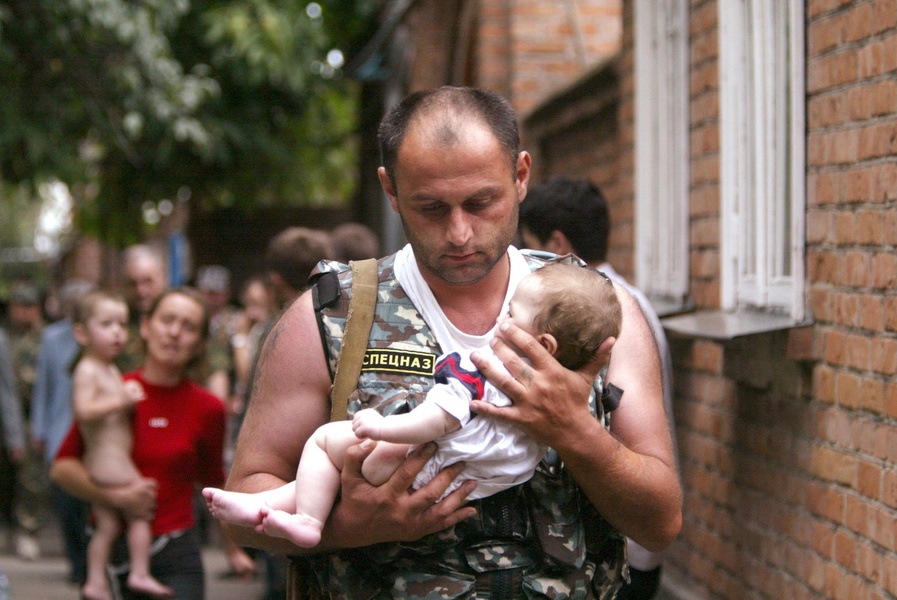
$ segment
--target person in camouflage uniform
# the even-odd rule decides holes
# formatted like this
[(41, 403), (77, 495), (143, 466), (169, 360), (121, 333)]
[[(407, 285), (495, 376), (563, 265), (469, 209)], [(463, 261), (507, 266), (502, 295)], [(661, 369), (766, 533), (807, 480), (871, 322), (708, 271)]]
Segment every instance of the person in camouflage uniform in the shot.
[[(387, 483), (374, 487), (361, 476), (361, 464), (376, 444), (360, 444), (349, 449), (341, 479), (341, 494), (326, 523), (321, 544), (311, 553), (243, 527), (234, 530), (241, 543), (293, 555), (311, 555), (307, 593), (313, 597), (342, 598), (569, 598), (612, 597), (625, 574), (621, 533), (654, 550), (668, 546), (681, 527), (680, 490), (662, 400), (658, 362), (651, 335), (632, 296), (617, 286), (624, 321), (608, 367), (608, 380), (626, 392), (607, 429), (594, 392), (598, 360), (577, 371), (566, 370), (528, 334), (514, 325), (502, 324), (492, 348), (505, 366), (498, 368), (474, 353), (473, 364), (514, 402), (508, 408), (472, 401), (471, 411), (511, 422), (551, 449), (529, 482), (469, 505), (466, 500), (476, 484), (468, 481), (437, 503), (451, 482), (463, 472), (464, 464), (450, 465), (417, 491), (410, 485), (435, 449), (429, 443), (412, 452)], [(464, 336), (490, 336), (508, 297), (519, 202), (525, 197), (531, 166), (530, 154), (520, 150), (515, 114), (503, 97), (479, 89), (446, 87), (412, 94), (387, 114), (379, 129), (383, 162), (378, 175), (393, 209), (401, 217), (410, 252), (446, 320)], [(316, 427), (328, 421), (334, 351), (341, 345), (340, 313), (351, 288), (346, 274), (332, 295), (319, 284), (293, 304), (274, 328), (262, 352), (250, 406), (238, 444), (227, 489), (254, 493), (279, 486), (292, 478), (302, 448)], [(391, 256), (381, 260), (374, 333), (385, 330), (388, 340), (369, 340), (365, 361), (379, 367), (363, 371), (349, 410), (369, 403), (387, 412), (423, 398), (432, 380), (423, 358), (441, 353), (423, 320), (394, 278)], [(323, 312), (333, 310), (319, 327), (315, 305)]]
[(228, 269), (220, 265), (209, 265), (201, 267), (197, 270), (196, 287), (203, 297), (210, 312), (210, 334), (206, 349), (205, 364), (206, 373), (202, 374), (199, 380), (209, 390), (229, 405), (233, 391), (234, 374), (234, 358), (232, 342), (237, 333), (237, 321), (239, 317), (239, 310), (231, 302), (231, 275)]
[[(39, 291), (31, 282), (20, 281), (13, 286), (9, 301), (9, 321), (8, 336), (13, 367), (18, 386), (18, 396), (21, 402), (27, 441), (31, 439), (31, 406), (32, 392), (36, 379), (36, 368), (44, 322)], [(26, 444), (23, 460), (16, 468), (16, 484), (14, 505), (15, 519), (19, 528), (16, 541), (16, 552), (22, 559), (33, 560), (41, 556), (37, 534), (49, 515), (49, 483), (41, 451), (36, 445)]]

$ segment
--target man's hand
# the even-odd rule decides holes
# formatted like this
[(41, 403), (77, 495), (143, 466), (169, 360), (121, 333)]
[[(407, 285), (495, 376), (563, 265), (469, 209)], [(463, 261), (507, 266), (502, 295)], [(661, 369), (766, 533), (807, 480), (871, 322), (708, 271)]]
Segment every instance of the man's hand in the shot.
[(356, 413), (353, 418), (352, 428), (357, 437), (375, 440), (380, 440), (382, 423), (385, 417), (377, 411), (373, 409), (365, 409)]
[[(611, 337), (603, 343), (592, 362), (576, 372), (563, 368), (531, 335), (509, 322), (503, 322), (499, 327), (499, 334), (491, 343), (493, 351), (504, 364), (505, 369), (475, 351), (470, 358), (485, 377), (511, 398), (513, 405), (500, 408), (483, 401), (471, 401), (472, 412), (504, 419), (516, 425), (539, 442), (557, 448), (566, 440), (573, 439), (578, 428), (592, 421), (588, 408), (588, 399), (594, 381), (602, 365), (606, 363), (615, 340)], [(523, 353), (522, 358), (514, 348)]]
[(121, 512), (127, 519), (152, 520), (156, 507), (156, 497), (158, 489), (158, 484), (155, 480), (147, 478), (140, 478), (127, 485), (108, 489), (109, 501), (113, 508)]
[(400, 466), (386, 483), (378, 487), (372, 486), (361, 474), (362, 463), (375, 447), (375, 442), (367, 441), (349, 448), (343, 467), (341, 501), (335, 506), (324, 530), (347, 547), (358, 547), (386, 541), (412, 541), (454, 525), (477, 514), (475, 508), (464, 505), (467, 497), (476, 487), (476, 482), (468, 481), (440, 502), (436, 502), (452, 482), (464, 469), (463, 463), (449, 466), (421, 489), (412, 491), (411, 486), (416, 476), (436, 450), (435, 444), (429, 443), (417, 448)]
[(256, 573), (256, 566), (254, 560), (242, 549), (235, 545), (229, 545), (226, 549), (226, 555), (230, 567), (231, 573), (239, 579), (245, 581), (251, 581), (254, 577)]

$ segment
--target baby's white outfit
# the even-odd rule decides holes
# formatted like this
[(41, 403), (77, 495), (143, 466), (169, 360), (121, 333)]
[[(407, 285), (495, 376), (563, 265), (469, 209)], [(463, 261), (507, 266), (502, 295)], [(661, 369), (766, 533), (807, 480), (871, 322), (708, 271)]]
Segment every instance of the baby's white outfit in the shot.
[[(473, 388), (483, 395), (480, 399), (498, 406), (510, 406), (510, 399), (478, 373), (468, 357), (474, 349), (497, 360), (488, 345), (494, 334), (494, 328), (483, 335), (474, 336), (463, 333), (449, 322), (420, 273), (409, 244), (397, 254), (394, 270), (397, 279), (430, 328), (444, 353), (439, 362), (444, 368), (439, 370), (437, 384), (428, 392), (425, 402), (433, 401), (462, 423), (459, 429), (437, 439), (438, 450), (417, 476), (413, 487), (420, 488), (447, 466), (463, 460), (466, 464), (464, 472), (449, 486), (443, 497), (468, 480), (476, 480), (479, 486), (467, 499), (473, 500), (485, 497), (526, 481), (531, 478), (546, 449), (515, 426), (505, 421), (484, 416), (472, 415), (469, 408)], [(510, 280), (502, 311), (506, 312), (508, 303), (519, 281), (531, 272), (525, 260), (515, 248), (509, 247), (511, 269)], [(457, 353), (448, 368), (445, 360), (451, 353)], [(453, 371), (456, 376), (444, 376)]]

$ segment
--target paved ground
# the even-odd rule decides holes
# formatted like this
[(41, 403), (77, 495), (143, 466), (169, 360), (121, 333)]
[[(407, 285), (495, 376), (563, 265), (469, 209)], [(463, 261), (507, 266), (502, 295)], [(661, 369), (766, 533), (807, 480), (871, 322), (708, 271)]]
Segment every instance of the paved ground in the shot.
[[(58, 533), (51, 522), (41, 534), (42, 557), (34, 561), (26, 561), (17, 557), (7, 544), (0, 543), (0, 570), (6, 572), (10, 581), (12, 592), (12, 600), (78, 600), (79, 595), (77, 587), (67, 582), (67, 564), (61, 553)], [(260, 578), (250, 582), (241, 582), (225, 576), (227, 569), (226, 559), (220, 550), (215, 546), (204, 549), (203, 555), (207, 578), (206, 595), (209, 600), (255, 600), (261, 597), (263, 592), (263, 585)], [(5, 540), (5, 532), (2, 532), (0, 540)]]

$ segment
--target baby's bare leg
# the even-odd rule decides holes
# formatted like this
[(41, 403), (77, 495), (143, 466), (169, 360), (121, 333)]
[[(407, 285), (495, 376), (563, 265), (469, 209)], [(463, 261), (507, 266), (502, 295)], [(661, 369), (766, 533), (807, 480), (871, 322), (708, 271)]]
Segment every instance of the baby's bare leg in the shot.
[(113, 600), (107, 577), (106, 569), (112, 546), (120, 531), (118, 514), (104, 506), (94, 505), (92, 509), (95, 520), (95, 528), (88, 544), (87, 551), (87, 580), (81, 590), (84, 600)]
[(376, 486), (381, 485), (387, 481), (405, 459), (411, 446), (407, 444), (398, 444), (380, 441), (375, 448), (362, 464), (362, 473), (367, 481)]
[(360, 441), (351, 430), (351, 421), (340, 421), (326, 424), (319, 428), (306, 443), (297, 471), (295, 504), (290, 511), (280, 510), (262, 510), (264, 516), (261, 531), (269, 535), (288, 539), (299, 547), (314, 547), (319, 543), (324, 523), (329, 515), (341, 484), (340, 476), (347, 449)]
[(245, 493), (225, 491), (217, 488), (204, 488), (202, 492), (210, 512), (215, 518), (232, 524), (250, 527), (255, 527), (261, 524), (263, 517), (261, 513), (261, 508), (268, 507), (278, 510), (289, 511), (295, 510), (295, 482), (290, 482), (278, 488), (256, 493)]
[(162, 584), (150, 574), (150, 548), (152, 541), (152, 534), (149, 521), (138, 520), (128, 522), (127, 540), (129, 552), (130, 566), (127, 582), (128, 587), (133, 591), (159, 599), (171, 598), (173, 594), (172, 589)]

